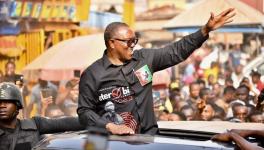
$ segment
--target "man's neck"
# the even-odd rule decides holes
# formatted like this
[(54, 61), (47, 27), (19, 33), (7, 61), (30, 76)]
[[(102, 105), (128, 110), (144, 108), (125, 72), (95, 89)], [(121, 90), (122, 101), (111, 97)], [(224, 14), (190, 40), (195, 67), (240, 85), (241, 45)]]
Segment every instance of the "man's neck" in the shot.
[(119, 66), (124, 64), (124, 62), (120, 60), (112, 50), (108, 50), (107, 52), (107, 56), (110, 62), (115, 65)]
[(6, 128), (10, 128), (14, 129), (16, 127), (17, 119), (15, 118), (16, 119), (8, 120), (1, 120), (0, 122), (0, 126)]

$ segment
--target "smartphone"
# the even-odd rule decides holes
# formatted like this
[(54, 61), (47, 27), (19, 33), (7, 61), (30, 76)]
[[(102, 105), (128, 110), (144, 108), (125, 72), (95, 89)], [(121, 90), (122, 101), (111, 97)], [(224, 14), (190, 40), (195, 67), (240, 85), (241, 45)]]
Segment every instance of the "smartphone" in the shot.
[(43, 88), (45, 89), (41, 89), (41, 93), (43, 98), (47, 98), (51, 96), (52, 96), (52, 90), (48, 88)]
[(81, 71), (79, 70), (74, 70), (74, 77), (80, 78), (81, 75)]
[(24, 81), (24, 76), (19, 74), (16, 74), (15, 77), (15, 81), (19, 81), (23, 83)]
[(160, 97), (160, 92), (158, 91), (153, 91), (153, 96), (152, 94), (153, 98), (153, 103), (154, 107), (158, 107), (162, 105), (162, 101)]
[(24, 80), (24, 76), (19, 74), (16, 74), (15, 77), (15, 84), (21, 88), (23, 86)]

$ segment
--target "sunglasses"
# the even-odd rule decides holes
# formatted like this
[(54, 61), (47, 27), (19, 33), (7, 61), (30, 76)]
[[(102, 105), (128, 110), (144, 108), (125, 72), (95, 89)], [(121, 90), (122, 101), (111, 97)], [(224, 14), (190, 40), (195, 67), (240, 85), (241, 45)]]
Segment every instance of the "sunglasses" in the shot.
[(114, 38), (111, 40), (115, 40), (120, 41), (126, 44), (127, 47), (133, 47), (137, 44), (138, 40), (138, 38), (133, 38), (125, 40), (127, 39), (122, 39)]

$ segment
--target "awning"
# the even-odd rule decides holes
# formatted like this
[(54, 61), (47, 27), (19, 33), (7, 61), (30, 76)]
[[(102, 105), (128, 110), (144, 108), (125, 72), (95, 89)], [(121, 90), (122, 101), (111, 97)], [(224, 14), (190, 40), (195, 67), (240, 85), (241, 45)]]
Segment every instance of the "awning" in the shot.
[(255, 9), (242, 2), (238, 0), (202, 0), (195, 5), (191, 8), (183, 12), (166, 23), (163, 27), (165, 29), (174, 32), (193, 32), (206, 23), (210, 16), (210, 12), (214, 12), (216, 15), (225, 10), (229, 8), (235, 8), (235, 12), (236, 14), (233, 19), (233, 21), (215, 32), (234, 32), (255, 33), (259, 33), (263, 32), (263, 28), (262, 28), (264, 20), (264, 15)]

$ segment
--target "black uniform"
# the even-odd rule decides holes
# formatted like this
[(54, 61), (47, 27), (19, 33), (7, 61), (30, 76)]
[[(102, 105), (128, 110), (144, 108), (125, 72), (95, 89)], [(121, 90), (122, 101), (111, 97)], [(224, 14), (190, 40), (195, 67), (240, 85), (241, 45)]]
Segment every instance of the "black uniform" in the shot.
[(0, 126), (0, 150), (13, 150), (30, 149), (34, 147), (40, 139), (41, 134), (49, 134), (58, 132), (71, 131), (81, 130), (86, 129), (81, 125), (79, 123), (78, 118), (71, 117), (67, 117), (58, 119), (49, 119), (41, 117), (35, 117), (31, 119), (19, 120), (18, 121), (15, 129), (5, 128), (4, 128)]
[(197, 32), (185, 37), (179, 41), (160, 49), (142, 49), (138, 51), (134, 51), (132, 59), (123, 65), (119, 66), (113, 65), (109, 60), (105, 52), (102, 58), (98, 60), (86, 69), (82, 74), (79, 86), (79, 100), (78, 113), (80, 122), (86, 125), (91, 125), (103, 127), (110, 121), (102, 117), (105, 112), (104, 107), (107, 101), (112, 101), (115, 105), (115, 111), (121, 115), (126, 125), (133, 129), (137, 133), (155, 134), (157, 131), (157, 123), (154, 115), (152, 95), (152, 74), (157, 71), (164, 69), (177, 64), (185, 60), (195, 49), (199, 48), (208, 37), (209, 36), (204, 37), (199, 29)]

